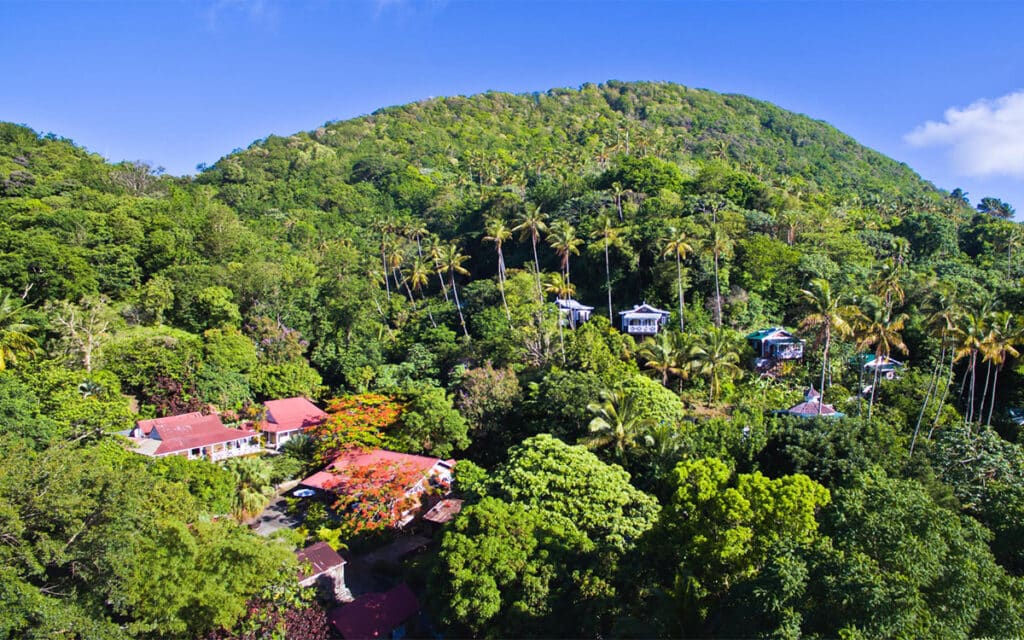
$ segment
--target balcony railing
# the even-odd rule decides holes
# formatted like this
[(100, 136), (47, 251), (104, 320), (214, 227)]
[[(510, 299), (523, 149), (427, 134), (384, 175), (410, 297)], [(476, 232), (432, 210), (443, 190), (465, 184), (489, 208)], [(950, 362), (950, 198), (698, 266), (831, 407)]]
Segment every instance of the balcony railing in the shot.
[(257, 444), (248, 444), (242, 446), (214, 451), (208, 454), (209, 459), (214, 462), (234, 457), (261, 453), (263, 450), (262, 446)]

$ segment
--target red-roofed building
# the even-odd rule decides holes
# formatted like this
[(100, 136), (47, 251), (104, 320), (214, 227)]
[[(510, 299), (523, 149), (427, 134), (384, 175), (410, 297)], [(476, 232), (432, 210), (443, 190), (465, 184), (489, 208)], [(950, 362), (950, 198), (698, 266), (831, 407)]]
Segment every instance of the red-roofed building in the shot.
[(155, 457), (181, 455), (193, 459), (204, 458), (214, 461), (258, 452), (262, 450), (256, 438), (258, 434), (253, 430), (229, 428), (223, 425), (218, 416), (195, 412), (169, 417), (138, 421), (136, 427), (130, 432), (129, 439), (133, 442), (138, 453)]
[(344, 582), (344, 569), (346, 562), (327, 542), (319, 542), (296, 552), (300, 570), (299, 577), (299, 584), (303, 587), (308, 587), (316, 585), (323, 594), (334, 600), (345, 602), (353, 600), (351, 594)]
[[(401, 483), (401, 486), (389, 487), (388, 495), (415, 499), (430, 488), (435, 488), (446, 494), (452, 482), (452, 471), (455, 461), (375, 449), (370, 451), (354, 450), (341, 454), (322, 471), (316, 473), (302, 481), (302, 485), (324, 491), (347, 495), (376, 494), (387, 483)], [(415, 518), (415, 504), (412, 508), (401, 510), (392, 524), (397, 527), (404, 527)]]
[(415, 594), (404, 582), (386, 592), (365, 594), (358, 597), (352, 602), (331, 611), (328, 616), (329, 623), (347, 640), (364, 640), (376, 638), (387, 638), (402, 637), (406, 635), (404, 625), (419, 612), (420, 604)]
[(264, 405), (266, 409), (266, 418), (260, 425), (260, 430), (266, 434), (266, 446), (277, 449), (295, 435), (323, 423), (327, 419), (328, 415), (307, 399), (302, 397), (266, 401)]

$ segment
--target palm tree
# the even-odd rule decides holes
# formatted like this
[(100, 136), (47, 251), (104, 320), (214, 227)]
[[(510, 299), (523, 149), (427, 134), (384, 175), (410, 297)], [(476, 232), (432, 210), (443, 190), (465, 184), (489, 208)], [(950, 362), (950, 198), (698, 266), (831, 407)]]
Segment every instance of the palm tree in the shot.
[(677, 267), (677, 282), (680, 324), (680, 331), (685, 331), (685, 323), (684, 314), (685, 306), (681, 264), (689, 254), (693, 253), (693, 248), (685, 231), (674, 227), (668, 227), (668, 234), (663, 240), (662, 257), (673, 256)]
[(16, 364), (19, 357), (32, 358), (39, 344), (27, 334), (35, 328), (21, 321), (21, 316), (26, 307), (18, 305), (8, 291), (0, 302), (0, 371), (6, 370), (9, 364)]
[[(575, 286), (570, 283), (559, 273), (553, 273), (548, 275), (548, 281), (544, 286), (546, 292), (555, 295), (557, 299), (563, 300), (567, 300), (575, 294)], [(557, 319), (559, 331), (559, 335), (562, 353), (563, 364), (566, 358), (564, 343), (564, 338), (563, 319), (561, 310), (559, 310)], [(570, 320), (573, 316), (571, 310), (569, 313)]]
[(248, 457), (231, 459), (226, 463), (225, 468), (232, 473), (236, 484), (232, 509), (234, 515), (240, 521), (257, 514), (265, 508), (274, 492), (271, 481), (272, 469), (269, 463), (261, 458)]
[(613, 182), (609, 191), (612, 196), (616, 206), (618, 217), (620, 222), (624, 221), (622, 203), (623, 197), (625, 197), (633, 194), (634, 192), (628, 189), (623, 188), (622, 184), (618, 182)]
[(823, 279), (812, 279), (808, 289), (801, 290), (801, 296), (809, 308), (809, 313), (801, 322), (799, 326), (802, 331), (817, 330), (817, 342), (822, 345), (822, 368), (819, 389), (822, 395), (819, 405), (819, 413), (824, 402), (824, 395), (829, 352), (834, 334), (838, 337), (845, 337), (853, 334), (852, 327), (848, 319), (855, 315), (857, 309), (852, 305), (843, 304), (842, 296), (833, 294), (830, 283)]
[(992, 327), (987, 340), (983, 354), (985, 359), (994, 367), (994, 374), (991, 397), (986, 424), (990, 425), (995, 402), (997, 382), (999, 373), (1008, 357), (1017, 357), (1021, 354), (1014, 346), (1021, 344), (1021, 324), (1007, 311), (999, 311), (992, 315)]
[(589, 448), (599, 448), (613, 444), (616, 458), (622, 460), (627, 450), (637, 445), (637, 437), (642, 436), (642, 429), (650, 424), (650, 419), (643, 418), (631, 395), (622, 390), (602, 390), (600, 394), (600, 401), (587, 404), (587, 409), (594, 417), (587, 426), (592, 436), (586, 441)]
[(940, 339), (941, 351), (936, 361), (915, 427), (910, 446), (910, 454), (912, 455), (921, 424), (929, 403), (935, 398), (946, 361), (946, 353), (950, 354), (947, 379), (942, 396), (937, 405), (934, 423), (928, 434), (929, 440), (937, 425), (952, 381), (954, 355), (949, 338), (955, 333), (958, 319), (962, 312), (957, 302), (955, 289), (942, 283), (931, 286), (937, 292), (927, 322), (932, 334)]
[(656, 374), (660, 375), (662, 385), (668, 387), (669, 375), (676, 375), (683, 376), (684, 370), (681, 361), (684, 351), (685, 340), (683, 335), (679, 332), (664, 331), (643, 341), (639, 347), (637, 355), (644, 360), (644, 367)]
[(511, 230), (520, 233), (520, 239), (530, 238), (532, 246), (539, 305), (543, 305), (543, 295), (540, 276), (539, 261), (537, 251), (537, 244), (542, 232), (547, 232), (547, 214), (542, 212), (538, 204), (531, 207), (527, 207), (515, 220), (516, 225)]
[(729, 249), (730, 242), (726, 234), (722, 232), (716, 222), (713, 226), (705, 247), (713, 256), (713, 262), (715, 289), (715, 311), (714, 320), (715, 326), (720, 328), (722, 325), (722, 309), (721, 302), (719, 266), (720, 260), (720, 256)]
[(875, 279), (870, 288), (872, 292), (884, 301), (886, 313), (890, 314), (897, 301), (902, 305), (905, 301), (906, 295), (901, 283), (902, 270), (899, 263), (890, 258), (880, 264), (875, 275)]
[(463, 254), (456, 243), (451, 243), (440, 246), (439, 250), (438, 257), (443, 268), (448, 272), (449, 276), (455, 304), (457, 309), (464, 335), (468, 338), (470, 338), (462, 310), (455, 279), (455, 274), (469, 275), (470, 272), (461, 265), (470, 258)]
[(502, 247), (504, 242), (510, 238), (512, 233), (503, 220), (499, 217), (490, 217), (485, 222), (485, 233), (484, 240), (494, 242), (498, 260), (498, 270), (499, 288), (508, 320), (511, 325), (511, 316), (505, 294), (505, 264)]
[(419, 294), (427, 310), (432, 326), (437, 326), (429, 306), (423, 293), (423, 287), (427, 285), (429, 281), (431, 267), (422, 256), (416, 256), (412, 261), (408, 268), (405, 278), (406, 282), (411, 286), (413, 291)]
[(608, 306), (609, 321), (614, 324), (612, 304), (612, 292), (610, 280), (610, 272), (609, 249), (612, 246), (619, 246), (621, 241), (619, 233), (620, 229), (615, 227), (611, 217), (606, 213), (602, 213), (597, 222), (597, 226), (591, 234), (591, 238), (595, 240), (599, 240), (603, 249), (606, 269), (606, 286)]
[[(909, 352), (900, 334), (908, 317), (904, 312), (892, 317), (884, 302), (875, 298), (869, 298), (866, 302), (867, 312), (860, 308), (854, 322), (855, 331), (859, 334), (857, 349), (864, 352), (873, 346), (875, 350), (875, 364), (880, 364), (883, 358), (889, 358), (894, 348), (904, 354)], [(875, 366), (871, 393), (869, 404), (868, 421), (871, 420), (880, 366)]]
[(714, 327), (703, 332), (701, 340), (690, 350), (690, 366), (699, 375), (709, 378), (709, 404), (713, 404), (720, 394), (721, 377), (737, 378), (742, 376), (743, 371), (738, 365), (740, 358), (737, 341), (732, 331), (718, 327)]
[[(975, 311), (967, 311), (963, 316), (956, 331), (957, 343), (954, 353), (954, 361), (958, 361), (964, 358), (968, 358), (968, 367), (964, 374), (964, 382), (966, 382), (966, 376), (970, 376), (970, 393), (967, 409), (965, 413), (965, 425), (969, 425), (973, 421), (974, 411), (977, 356), (982, 350), (987, 347), (989, 308), (985, 305), (982, 309)], [(961, 384), (961, 396), (963, 389), (964, 384)]]
[(570, 255), (579, 255), (579, 246), (583, 244), (583, 240), (577, 237), (575, 228), (563, 219), (551, 224), (547, 240), (560, 259), (561, 270), (567, 282), (571, 281), (570, 274)]

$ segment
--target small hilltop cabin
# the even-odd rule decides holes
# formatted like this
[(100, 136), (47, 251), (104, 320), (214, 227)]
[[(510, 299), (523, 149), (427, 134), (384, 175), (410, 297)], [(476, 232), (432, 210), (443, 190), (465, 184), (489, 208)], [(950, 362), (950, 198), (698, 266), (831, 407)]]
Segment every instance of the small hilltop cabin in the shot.
[(564, 299), (560, 298), (556, 300), (556, 305), (560, 313), (562, 326), (576, 327), (589, 320), (594, 307), (584, 305), (572, 298)]
[(873, 378), (876, 372), (879, 378), (891, 380), (896, 378), (899, 372), (905, 364), (887, 356), (879, 356), (871, 355), (865, 359), (862, 370)]
[(640, 305), (635, 305), (632, 310), (618, 312), (621, 318), (621, 330), (629, 335), (645, 337), (656, 335), (668, 321), (670, 316), (670, 312), (653, 307), (645, 302)]
[(758, 366), (784, 360), (800, 360), (803, 356), (804, 340), (798, 338), (791, 333), (780, 327), (771, 327), (751, 333), (745, 337), (755, 356), (755, 362)]

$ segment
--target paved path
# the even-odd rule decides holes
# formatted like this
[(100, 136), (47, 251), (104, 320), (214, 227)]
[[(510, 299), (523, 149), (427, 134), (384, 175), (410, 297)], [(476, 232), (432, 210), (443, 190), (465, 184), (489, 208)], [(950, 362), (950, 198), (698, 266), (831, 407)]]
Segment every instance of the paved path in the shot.
[(301, 519), (286, 514), (286, 505), (284, 497), (278, 497), (272, 501), (256, 520), (256, 525), (254, 529), (259, 535), (268, 536), (279, 530), (286, 528), (297, 528), (301, 523)]

